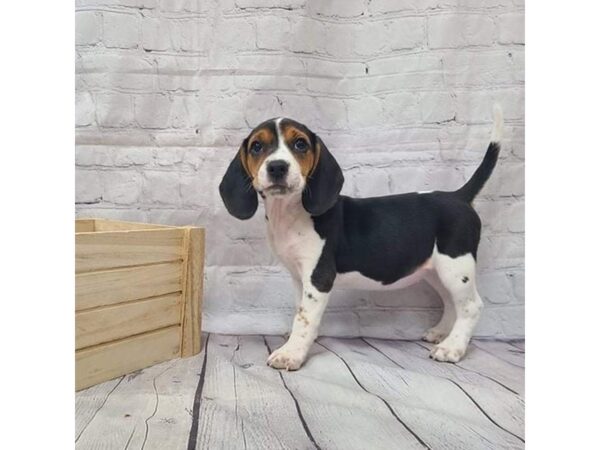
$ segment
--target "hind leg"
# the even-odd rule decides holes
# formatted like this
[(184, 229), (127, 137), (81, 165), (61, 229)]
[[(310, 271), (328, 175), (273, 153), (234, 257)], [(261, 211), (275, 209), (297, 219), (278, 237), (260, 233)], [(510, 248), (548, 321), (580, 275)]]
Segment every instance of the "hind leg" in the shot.
[(433, 327), (428, 330), (421, 338), (426, 341), (437, 344), (447, 337), (451, 330), (456, 320), (456, 315), (453, 302), (448, 291), (441, 282), (437, 273), (432, 273), (425, 277), (425, 279), (430, 286), (437, 292), (441, 299), (443, 304), (443, 313), (439, 322)]
[(447, 336), (432, 349), (430, 356), (437, 361), (457, 362), (464, 356), (469, 342), (480, 316), (483, 306), (481, 299), (477, 291), (475, 281), (475, 260), (472, 255), (468, 254), (454, 258), (437, 252), (434, 258), (434, 265), (440, 281), (443, 286), (448, 292), (450, 300), (453, 304), (456, 315), (456, 319)]

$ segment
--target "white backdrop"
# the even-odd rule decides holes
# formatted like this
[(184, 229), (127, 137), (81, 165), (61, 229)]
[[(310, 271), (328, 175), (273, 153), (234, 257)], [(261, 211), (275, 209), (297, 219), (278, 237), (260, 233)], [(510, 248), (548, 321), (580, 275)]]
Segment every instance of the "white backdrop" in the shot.
[[(479, 285), (486, 307), (476, 333), (480, 336), (521, 337), (524, 331), (524, 4), (518, 0), (371, 0), (325, 1), (285, 0), (277, 3), (262, 0), (186, 1), (128, 0), (78, 0), (76, 16), (76, 212), (79, 217), (103, 217), (181, 225), (193, 224), (207, 227), (206, 283), (203, 315), (205, 331), (236, 333), (283, 333), (290, 327), (293, 304), (291, 284), (266, 245), (262, 208), (250, 221), (241, 222), (227, 215), (216, 189), (227, 164), (250, 129), (264, 119), (281, 115), (292, 117), (319, 133), (346, 173), (345, 194), (360, 196), (460, 187), (483, 157), (490, 131), (492, 102), (497, 101), (505, 108), (505, 140), (497, 169), (475, 204), (484, 224), (479, 254)], [(415, 338), (439, 316), (439, 300), (429, 287), (420, 285), (396, 293), (339, 292), (334, 294), (322, 326), (322, 334)]]

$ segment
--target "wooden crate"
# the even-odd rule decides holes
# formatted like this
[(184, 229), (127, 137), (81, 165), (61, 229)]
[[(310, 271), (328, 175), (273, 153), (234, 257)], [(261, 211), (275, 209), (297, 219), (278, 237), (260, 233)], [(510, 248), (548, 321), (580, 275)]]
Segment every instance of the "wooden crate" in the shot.
[(98, 219), (78, 219), (76, 223), (76, 300), (75, 304), (76, 330), (76, 391), (96, 384), (172, 358), (192, 356), (200, 351), (200, 330), (204, 253), (204, 229), (190, 227), (175, 227)]

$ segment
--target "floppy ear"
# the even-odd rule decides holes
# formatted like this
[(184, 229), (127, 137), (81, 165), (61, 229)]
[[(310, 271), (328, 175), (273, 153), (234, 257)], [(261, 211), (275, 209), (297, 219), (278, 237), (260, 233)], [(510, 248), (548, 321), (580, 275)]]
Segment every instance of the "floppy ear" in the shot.
[(303, 192), (302, 201), (304, 208), (313, 216), (317, 216), (321, 215), (335, 205), (344, 182), (343, 172), (337, 162), (326, 147), (320, 138), (317, 135), (316, 140), (317, 162), (311, 174), (307, 177), (306, 186)]
[(219, 186), (220, 195), (229, 213), (238, 219), (245, 220), (253, 216), (257, 209), (258, 205), (257, 193), (252, 185), (252, 181), (243, 166), (241, 158), (247, 141), (245, 140), (235, 157), (230, 164)]

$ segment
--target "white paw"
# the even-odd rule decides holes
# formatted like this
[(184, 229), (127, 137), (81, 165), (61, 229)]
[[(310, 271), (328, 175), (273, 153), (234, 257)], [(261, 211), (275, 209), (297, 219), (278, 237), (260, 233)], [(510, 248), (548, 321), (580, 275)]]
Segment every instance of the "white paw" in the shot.
[(443, 362), (450, 362), (454, 363), (459, 362), (464, 355), (466, 349), (461, 347), (457, 347), (445, 344), (444, 343), (434, 346), (429, 355), (432, 359)]
[(424, 341), (436, 344), (440, 343), (441, 341), (445, 339), (448, 333), (444, 333), (444, 332), (434, 327), (428, 330), (422, 337)]
[(272, 352), (267, 360), (267, 364), (272, 367), (277, 369), (296, 370), (300, 368), (305, 359), (305, 353), (299, 349), (291, 349), (286, 343), (282, 347)]

